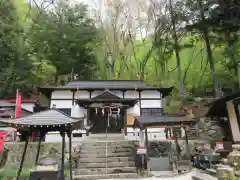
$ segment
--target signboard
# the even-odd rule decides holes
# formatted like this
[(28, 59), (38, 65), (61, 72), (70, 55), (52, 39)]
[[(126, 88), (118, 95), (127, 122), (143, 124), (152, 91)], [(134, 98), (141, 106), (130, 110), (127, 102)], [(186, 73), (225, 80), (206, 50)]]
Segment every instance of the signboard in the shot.
[(207, 150), (211, 149), (210, 146), (210, 144), (204, 144), (204, 149), (208, 149)]
[(208, 156), (204, 156), (205, 161), (206, 161), (210, 160), (208, 158)]
[(137, 154), (146, 154), (147, 152), (147, 148), (145, 147), (138, 147), (136, 148), (137, 150)]
[(223, 142), (216, 142), (215, 150), (224, 149), (223, 144)]

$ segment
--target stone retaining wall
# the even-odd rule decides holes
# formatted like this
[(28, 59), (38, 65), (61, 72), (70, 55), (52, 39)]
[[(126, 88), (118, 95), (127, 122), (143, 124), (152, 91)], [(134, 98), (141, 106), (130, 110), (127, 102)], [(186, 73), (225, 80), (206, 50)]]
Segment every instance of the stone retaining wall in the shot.
[[(23, 142), (6, 142), (4, 146), (4, 148), (8, 150), (8, 154), (6, 162), (6, 166), (18, 166), (21, 160), (22, 155), (25, 143)], [(35, 162), (35, 161), (37, 150), (38, 143), (36, 142), (29, 142), (25, 159), (24, 165), (27, 166), (32, 166)], [(40, 152), (40, 156), (38, 157), (41, 157), (50, 153), (61, 153), (61, 143), (42, 143), (41, 145)], [(52, 151), (57, 151), (55, 152)]]
[[(21, 159), (25, 143), (23, 142), (6, 142), (4, 146), (8, 151), (7, 159), (6, 162), (6, 166), (19, 166)], [(43, 142), (41, 145), (40, 152), (40, 158), (44, 156), (45, 155), (49, 155), (50, 153), (50, 151), (57, 151), (54, 153), (60, 156), (61, 154), (61, 143), (47, 143)], [(36, 142), (29, 142), (27, 151), (24, 164), (26, 166), (32, 166), (35, 162), (36, 155), (37, 151), (37, 147), (38, 143)], [(185, 152), (185, 142), (180, 140), (179, 139), (179, 143), (181, 147), (183, 155)], [(189, 143), (190, 147), (190, 152), (194, 143), (198, 144), (202, 144), (200, 146), (205, 143), (198, 141), (190, 141)], [(67, 159), (68, 155), (68, 143), (66, 143), (65, 150), (66, 156), (65, 156)], [(1, 153), (0, 153), (0, 162), (2, 159)]]

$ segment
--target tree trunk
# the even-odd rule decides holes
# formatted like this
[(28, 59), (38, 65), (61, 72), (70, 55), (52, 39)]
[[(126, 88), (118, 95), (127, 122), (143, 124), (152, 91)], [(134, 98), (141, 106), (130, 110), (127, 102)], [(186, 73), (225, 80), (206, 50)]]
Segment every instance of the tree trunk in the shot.
[(231, 61), (234, 65), (234, 71), (236, 78), (237, 76), (237, 82), (239, 88), (240, 86), (240, 73), (239, 64), (236, 58), (235, 53), (235, 49), (236, 49), (233, 41), (233, 37), (232, 37), (228, 34), (231, 34), (225, 30), (225, 38), (227, 42), (227, 44), (228, 48), (227, 46), (228, 55)]
[[(219, 96), (219, 92), (218, 87), (217, 80), (215, 72), (215, 68), (214, 61), (211, 48), (210, 42), (208, 34), (208, 30), (204, 27), (202, 30), (203, 36), (203, 38), (205, 42), (207, 55), (209, 63), (211, 75), (212, 77), (213, 86), (214, 96), (217, 97)], [(202, 21), (204, 21), (205, 20), (204, 11), (202, 4), (202, 0), (198, 0), (198, 4), (200, 12), (201, 20)]]
[(54, 86), (57, 87), (58, 85), (58, 81), (59, 79), (57, 73), (54, 77)]
[(182, 75), (181, 66), (180, 53), (180, 49), (179, 47), (177, 34), (176, 29), (176, 23), (174, 18), (174, 14), (172, 4), (172, 0), (169, 0), (169, 9), (171, 16), (172, 31), (172, 35), (174, 40), (174, 48), (176, 56), (177, 65), (178, 75), (180, 86), (180, 93), (182, 97), (185, 97), (186, 94), (183, 80)]
[[(226, 42), (227, 40), (228, 49), (227, 49), (230, 60), (234, 63), (234, 71), (235, 75), (237, 78), (237, 84), (240, 89), (240, 66), (236, 57), (235, 54), (236, 47), (234, 43), (235, 38), (230, 36), (231, 32), (227, 31), (229, 30), (225, 28), (224, 31)], [(218, 0), (218, 2), (220, 6), (221, 11), (224, 12), (227, 10), (225, 8), (227, 7), (225, 3), (227, 3), (223, 0)]]

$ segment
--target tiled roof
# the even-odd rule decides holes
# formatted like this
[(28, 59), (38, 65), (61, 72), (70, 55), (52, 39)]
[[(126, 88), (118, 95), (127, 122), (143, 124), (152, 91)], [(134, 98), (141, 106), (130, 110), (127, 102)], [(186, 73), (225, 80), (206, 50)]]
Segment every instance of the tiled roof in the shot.
[(164, 115), (155, 117), (151, 116), (135, 116), (135, 121), (134, 125), (143, 126), (160, 125), (174, 125), (189, 124), (195, 122), (195, 120), (186, 116), (172, 115)]
[(98, 91), (106, 90), (115, 91), (115, 90), (119, 91), (126, 90), (137, 90), (141, 91), (144, 90), (155, 91), (159, 91), (162, 95), (163, 97), (167, 96), (173, 91), (174, 87), (161, 88), (157, 87), (153, 87), (146, 85), (143, 81), (125, 80), (94, 80), (90, 81), (74, 81), (66, 83), (64, 86), (56, 87), (41, 87), (37, 86), (38, 91), (42, 93), (47, 97), (50, 98), (53, 91), (60, 90), (72, 90), (70, 91), (85, 90), (89, 91), (100, 90)]
[(76, 123), (83, 120), (84, 118), (79, 119), (73, 118), (69, 116), (57, 109), (54, 108), (52, 109), (32, 114), (28, 116), (23, 117), (11, 120), (11, 121), (8, 119), (0, 119), (0, 122), (10, 124), (16, 125), (30, 126), (43, 126), (60, 125)]
[(103, 80), (99, 81), (95, 80), (96, 81), (75, 81), (69, 82), (64, 86), (67, 87), (71, 87), (92, 88), (96, 87), (97, 88), (101, 87), (102, 88), (139, 88), (148, 87), (143, 81), (125, 80)]
[(15, 105), (7, 101), (0, 100), (0, 107), (14, 107)]

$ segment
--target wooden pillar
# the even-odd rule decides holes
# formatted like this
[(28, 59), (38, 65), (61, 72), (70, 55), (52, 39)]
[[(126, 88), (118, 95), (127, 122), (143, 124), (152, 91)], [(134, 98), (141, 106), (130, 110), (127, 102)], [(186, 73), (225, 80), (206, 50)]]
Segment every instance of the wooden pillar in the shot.
[(23, 166), (23, 165), (25, 158), (26, 153), (29, 140), (29, 132), (27, 132), (25, 143), (24, 150), (23, 151), (22, 158), (20, 164), (19, 171), (18, 169), (16, 180), (19, 180), (20, 178), (21, 173)]
[(62, 126), (60, 133), (61, 133), (62, 139), (62, 148), (61, 163), (61, 169), (60, 176), (60, 180), (64, 180), (64, 165), (65, 151), (65, 126)]
[(180, 159), (180, 157), (181, 153), (180, 155), (181, 150), (178, 140), (177, 136), (177, 132), (176, 128), (173, 128), (173, 134), (175, 137), (175, 143), (177, 155), (177, 159), (179, 162)]
[(147, 172), (148, 174), (147, 175), (151, 174), (150, 173), (149, 161), (148, 150), (149, 143), (148, 142), (148, 135), (147, 128), (145, 128), (145, 140), (146, 154), (146, 158)]
[(127, 135), (127, 109), (125, 108), (123, 109), (124, 117), (123, 115), (124, 119), (124, 131), (126, 137)]
[(72, 127), (71, 127), (68, 132), (69, 144), (69, 169), (70, 173), (69, 171), (70, 179), (70, 180), (74, 179), (72, 177)]
[(39, 156), (40, 152), (41, 140), (42, 142), (43, 134), (45, 133), (41, 132), (40, 131), (38, 144), (37, 148), (37, 152), (35, 161), (35, 165), (39, 164), (38, 163)]
[[(87, 116), (86, 118), (87, 124), (86, 123), (87, 127), (90, 123), (90, 116), (91, 114), (90, 107), (87, 107)], [(89, 130), (87, 130), (86, 135), (87, 136), (89, 136)], [(91, 95), (91, 94), (90, 93), (90, 95)], [(84, 123), (84, 125), (85, 125), (85, 124)]]
[[(185, 135), (185, 140), (186, 148), (185, 146), (186, 150), (186, 154), (188, 159), (190, 161), (191, 160), (190, 153), (189, 145), (188, 140), (188, 136), (187, 132), (186, 127), (184, 127)], [(189, 168), (190, 169), (191, 169), (191, 165), (189, 161)]]

